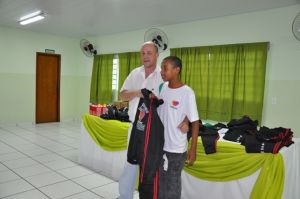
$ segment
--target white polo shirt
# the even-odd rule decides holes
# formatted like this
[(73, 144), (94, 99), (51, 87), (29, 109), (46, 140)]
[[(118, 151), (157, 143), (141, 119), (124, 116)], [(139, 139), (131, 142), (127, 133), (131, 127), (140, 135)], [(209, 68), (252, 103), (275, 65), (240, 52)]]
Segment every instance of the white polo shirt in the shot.
[[(157, 96), (158, 96), (158, 92), (159, 86), (163, 81), (160, 72), (160, 68), (158, 65), (156, 68), (146, 79), (145, 76), (145, 71), (144, 66), (139, 66), (141, 67), (136, 68), (130, 72), (123, 84), (122, 89), (121, 87), (121, 92), (125, 90), (130, 91), (134, 91), (146, 88), (151, 91)], [(136, 97), (129, 101), (129, 112), (128, 110), (129, 119), (133, 122), (134, 122), (135, 116), (140, 98)]]

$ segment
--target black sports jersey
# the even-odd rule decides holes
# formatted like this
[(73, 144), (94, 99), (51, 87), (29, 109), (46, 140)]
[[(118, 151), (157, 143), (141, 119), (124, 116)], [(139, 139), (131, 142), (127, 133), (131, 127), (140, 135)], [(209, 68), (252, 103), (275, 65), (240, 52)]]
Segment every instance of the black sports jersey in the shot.
[(164, 128), (162, 123), (159, 117), (157, 112), (157, 108), (161, 102), (157, 99), (150, 99), (149, 95), (151, 92), (143, 88), (142, 92), (145, 97), (140, 99), (135, 118), (129, 142), (128, 150), (127, 155), (127, 162), (134, 164), (139, 164), (140, 168), (139, 189), (141, 199), (142, 198), (155, 198), (156, 193), (158, 188), (158, 171), (162, 158), (163, 154), (164, 138)]

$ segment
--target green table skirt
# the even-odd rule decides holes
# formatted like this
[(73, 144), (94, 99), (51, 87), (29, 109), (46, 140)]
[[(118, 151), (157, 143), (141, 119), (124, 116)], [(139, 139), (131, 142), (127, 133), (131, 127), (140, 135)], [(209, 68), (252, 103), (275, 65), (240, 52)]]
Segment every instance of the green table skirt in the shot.
[[(185, 166), (184, 170), (191, 175), (200, 179), (210, 181), (226, 181), (237, 180), (253, 174), (259, 169), (261, 169), (260, 173), (252, 190), (250, 198), (255, 199), (270, 199), (280, 199), (282, 195), (284, 186), (284, 163), (281, 153), (276, 154), (256, 153), (250, 154), (245, 152), (244, 146), (227, 142), (217, 142), (217, 153), (208, 155), (205, 154), (201, 140), (199, 138), (197, 150), (197, 160), (192, 167)], [(114, 120), (105, 120), (98, 117), (87, 114), (83, 115), (83, 122), (84, 126), (91, 136), (97, 145), (108, 151), (118, 151), (127, 149), (127, 137), (130, 124)]]
[(108, 151), (115, 151), (126, 150), (127, 148), (127, 143), (128, 129), (130, 125), (130, 123), (121, 122), (117, 120), (106, 120), (99, 117), (87, 114), (86, 114), (82, 116), (83, 122), (83, 124), (85, 128), (97, 145)]

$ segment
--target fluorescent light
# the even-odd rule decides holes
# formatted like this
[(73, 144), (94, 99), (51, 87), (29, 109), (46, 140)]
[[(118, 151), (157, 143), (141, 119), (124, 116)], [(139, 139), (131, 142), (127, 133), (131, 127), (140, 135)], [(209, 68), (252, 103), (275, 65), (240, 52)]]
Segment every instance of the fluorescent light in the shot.
[(40, 14), (41, 14), (41, 13), (40, 9), (39, 11), (34, 12), (24, 16), (20, 18), (20, 21), (30, 18), (31, 18)]
[(19, 23), (22, 25), (27, 25), (27, 24), (35, 22), (41, 20), (45, 18), (44, 13), (40, 12), (42, 11), (37, 11), (35, 12), (34, 12), (20, 18)]
[(39, 15), (31, 18), (26, 19), (26, 20), (20, 21), (18, 22), (22, 25), (27, 25), (27, 24), (35, 22), (41, 20), (45, 18), (44, 16)]

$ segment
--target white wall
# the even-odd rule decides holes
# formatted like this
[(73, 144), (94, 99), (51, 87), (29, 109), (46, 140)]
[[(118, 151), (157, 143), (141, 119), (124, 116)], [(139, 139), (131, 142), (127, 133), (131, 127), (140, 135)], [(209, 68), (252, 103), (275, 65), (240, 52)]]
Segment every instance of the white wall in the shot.
[[(160, 27), (168, 36), (170, 48), (178, 47), (201, 46), (223, 44), (241, 43), (267, 41), (271, 42), (268, 58), (265, 89), (265, 97), (263, 113), (263, 125), (271, 127), (283, 126), (292, 128), (295, 134), (300, 137), (299, 117), (300, 109), (299, 103), (300, 101), (300, 63), (300, 41), (296, 40), (291, 31), (291, 27), (293, 19), (300, 10), (300, 3), (298, 5), (276, 9), (211, 19)], [(116, 34), (112, 35), (90, 38), (98, 47), (100, 54), (108, 53), (132, 51), (138, 51), (143, 41), (145, 29), (129, 32)], [(167, 51), (161, 55), (160, 59), (168, 55), (170, 51)], [(272, 99), (277, 103), (272, 105)]]
[(35, 122), (35, 96), (36, 52), (45, 52), (45, 49), (54, 49), (57, 54), (61, 54), (61, 82), (60, 105), (60, 116), (61, 120), (67, 120), (77, 118), (83, 113), (88, 111), (90, 75), (91, 71), (91, 60), (82, 55), (79, 46), (79, 39), (68, 38), (26, 31), (25, 30), (0, 27), (0, 45), (1, 43), (0, 53), (0, 123)]
[[(263, 113), (263, 124), (272, 127), (280, 126), (289, 127), (300, 137), (299, 116), (300, 108), (299, 104), (300, 98), (300, 63), (300, 42), (294, 38), (291, 29), (292, 20), (300, 10), (300, 5), (282, 8), (225, 17), (192, 22), (160, 27), (168, 36), (170, 48), (181, 47), (252, 42), (267, 41), (271, 42), (268, 58), (265, 91), (265, 99)], [(36, 52), (43, 52), (47, 48), (56, 50), (56, 53), (61, 54), (61, 120), (79, 118), (87, 109), (89, 99), (90, 79), (92, 64), (92, 60), (84, 56), (79, 49), (79, 40), (71, 38), (50, 35), (9, 28), (0, 27), (0, 123), (13, 122), (35, 122), (35, 60)], [(131, 51), (138, 51), (143, 41), (145, 29), (135, 31), (96, 37), (88, 39), (96, 44), (100, 53), (113, 53)], [(169, 50), (160, 55), (160, 60), (169, 54)], [(272, 98), (276, 99), (276, 104), (272, 104)]]

